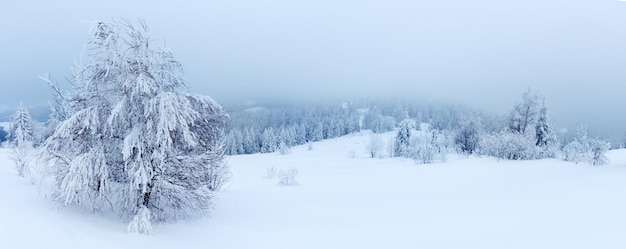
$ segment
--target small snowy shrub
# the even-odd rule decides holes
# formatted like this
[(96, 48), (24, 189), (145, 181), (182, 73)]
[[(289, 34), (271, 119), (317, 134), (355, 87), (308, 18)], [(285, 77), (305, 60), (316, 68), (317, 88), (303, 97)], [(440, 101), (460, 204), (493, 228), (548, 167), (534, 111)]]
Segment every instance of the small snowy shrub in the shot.
[(350, 149), (352, 150), (349, 150), (348, 154), (349, 158), (356, 158), (356, 151), (354, 149)]
[(209, 190), (214, 191), (220, 191), (224, 186), (224, 185), (230, 181), (232, 177), (232, 173), (230, 167), (227, 163), (224, 162), (220, 164), (219, 163), (210, 168), (208, 173), (209, 181), (207, 186)]
[(579, 127), (576, 135), (573, 141), (563, 147), (563, 160), (578, 163), (587, 163), (593, 165), (601, 165), (608, 164), (609, 161), (605, 154), (610, 149), (610, 142), (603, 141), (598, 138), (590, 138), (587, 133), (586, 128), (582, 127)]
[(286, 155), (290, 153), (291, 151), (290, 147), (283, 141), (281, 141), (281, 143), (279, 145), (279, 149), (278, 149), (280, 154), (282, 155)]
[(12, 152), (11, 153), (10, 159), (14, 161), (14, 166), (19, 176), (26, 176), (28, 171), (29, 171), (29, 167), (28, 166), (32, 155), (33, 149), (31, 148), (21, 147), (23, 148), (14, 148)]
[(370, 136), (370, 141), (367, 147), (369, 154), (371, 158), (377, 158), (375, 157), (382, 158), (383, 156), (383, 150), (384, 146), (382, 140), (379, 135), (373, 134), (371, 135)]
[(278, 173), (279, 185), (284, 186), (295, 186), (299, 185), (296, 180), (298, 173), (297, 169), (293, 168), (289, 168), (291, 169), (284, 170), (280, 170)]
[(429, 164), (434, 162), (436, 153), (437, 153), (435, 145), (434, 146), (433, 141), (428, 134), (420, 133), (412, 138), (410, 143), (411, 145), (409, 153), (410, 157), (414, 159), (416, 163)]
[(273, 167), (269, 167), (271, 168), (266, 168), (266, 172), (265, 173), (264, 178), (269, 178), (267, 179), (275, 178), (277, 173), (276, 169)]
[(481, 153), (485, 155), (491, 156), (502, 159), (517, 160), (529, 160), (536, 159), (540, 153), (540, 149), (535, 144), (534, 138), (530, 136), (515, 132), (503, 131), (502, 132), (490, 134), (485, 137), (481, 144)]
[(602, 141), (598, 139), (593, 139), (590, 141), (591, 153), (591, 160), (590, 160), (592, 165), (605, 165), (609, 163), (609, 159), (607, 158), (605, 154), (610, 148), (610, 143), (605, 141)]
[(143, 206), (138, 211), (137, 215), (134, 216), (131, 221), (127, 227), (127, 231), (130, 233), (137, 233), (151, 235), (152, 233), (151, 217), (151, 213), (149, 209), (147, 207)]

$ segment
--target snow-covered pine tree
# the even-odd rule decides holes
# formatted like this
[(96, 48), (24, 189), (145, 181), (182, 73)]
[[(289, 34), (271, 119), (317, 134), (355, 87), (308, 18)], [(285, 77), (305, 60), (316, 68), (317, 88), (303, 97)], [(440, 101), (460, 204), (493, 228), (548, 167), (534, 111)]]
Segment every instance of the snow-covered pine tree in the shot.
[(537, 124), (535, 128), (536, 140), (536, 146), (541, 147), (541, 157), (546, 157), (553, 158), (558, 148), (558, 142), (556, 134), (552, 127), (548, 113), (548, 109), (547, 105), (544, 99), (542, 106), (539, 111)]
[(151, 233), (151, 222), (169, 221), (200, 216), (207, 213), (213, 202), (212, 190), (218, 188), (216, 179), (223, 179), (219, 174), (229, 174), (223, 159), (223, 131), (228, 114), (210, 97), (184, 92), (185, 82), (181, 79), (182, 65), (174, 59), (172, 53), (165, 49), (151, 50), (147, 25), (140, 20), (138, 27), (127, 21), (123, 22), (95, 22), (90, 30), (84, 58), (74, 70), (75, 95), (68, 101), (73, 111), (70, 116), (59, 124), (56, 130), (41, 147), (41, 158), (46, 164), (51, 181), (52, 196), (64, 205), (74, 204), (95, 210), (110, 209), (124, 217), (130, 218), (129, 232)]
[(413, 120), (406, 118), (400, 123), (398, 132), (395, 138), (394, 145), (394, 156), (398, 157), (402, 156), (403, 157), (409, 157), (410, 151), (411, 134), (411, 130), (414, 129), (415, 125)]
[(261, 143), (261, 153), (269, 153), (274, 152), (277, 148), (278, 144), (274, 130), (270, 127), (270, 128), (265, 129), (261, 137), (262, 138)]
[(28, 147), (32, 147), (35, 139), (34, 131), (33, 126), (33, 121), (28, 111), (24, 106), (23, 103), (20, 103), (14, 115), (11, 123), (9, 132), (7, 138), (11, 147), (17, 148)]
[(12, 156), (18, 175), (24, 176), (26, 168), (27, 161), (35, 143), (35, 133), (33, 127), (33, 121), (28, 111), (24, 106), (23, 103), (20, 103), (10, 125), (10, 129), (7, 137), (9, 144), (13, 149)]

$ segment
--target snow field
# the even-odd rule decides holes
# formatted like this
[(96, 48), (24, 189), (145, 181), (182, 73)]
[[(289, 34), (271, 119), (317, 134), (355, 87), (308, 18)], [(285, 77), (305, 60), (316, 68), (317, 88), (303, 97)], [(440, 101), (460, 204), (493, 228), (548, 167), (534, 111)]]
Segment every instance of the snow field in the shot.
[[(578, 165), (553, 159), (529, 161), (507, 161), (488, 158), (449, 156), (447, 163), (424, 165), (415, 164), (411, 159), (392, 158), (370, 159), (366, 149), (370, 138), (369, 132), (364, 132), (312, 144), (312, 151), (305, 145), (292, 148), (290, 154), (284, 155), (277, 153), (233, 156), (228, 159), (234, 173), (232, 181), (225, 191), (219, 192), (217, 204), (210, 217), (201, 221), (154, 225), (154, 236), (126, 234), (126, 221), (65, 208), (60, 210), (39, 194), (39, 186), (31, 184), (29, 179), (16, 177), (7, 149), (0, 150), (0, 197), (3, 201), (0, 207), (0, 248), (281, 248), (626, 248), (626, 150), (609, 151), (608, 156), (612, 164), (605, 166)], [(298, 169), (297, 186), (279, 186), (277, 178), (264, 178), (267, 169), (272, 167), (277, 170)], [(386, 144), (394, 134), (386, 132), (382, 139)]]

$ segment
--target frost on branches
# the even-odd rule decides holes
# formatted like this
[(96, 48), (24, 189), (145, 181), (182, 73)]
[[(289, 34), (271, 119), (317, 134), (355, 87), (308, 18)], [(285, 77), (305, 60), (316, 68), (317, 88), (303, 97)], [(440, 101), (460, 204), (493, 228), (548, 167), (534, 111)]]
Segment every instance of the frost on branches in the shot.
[(74, 204), (95, 210), (109, 210), (131, 220), (128, 232), (151, 233), (151, 222), (166, 222), (201, 216), (207, 213), (213, 202), (212, 190), (217, 190), (230, 173), (224, 162), (222, 139), (225, 122), (228, 116), (221, 106), (208, 97), (184, 92), (185, 83), (181, 78), (183, 66), (176, 61), (168, 50), (150, 48), (147, 26), (142, 21), (137, 27), (129, 22), (96, 22), (90, 31), (84, 57), (74, 70), (75, 93), (68, 101), (69, 117), (61, 123), (43, 145), (40, 152), (51, 179), (52, 196), (64, 205)]

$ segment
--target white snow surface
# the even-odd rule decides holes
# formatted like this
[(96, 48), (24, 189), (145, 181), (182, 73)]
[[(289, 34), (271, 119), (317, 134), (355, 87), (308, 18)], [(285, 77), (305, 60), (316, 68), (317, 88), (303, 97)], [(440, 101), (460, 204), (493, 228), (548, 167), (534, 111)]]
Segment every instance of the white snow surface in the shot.
[[(309, 151), (307, 145), (292, 148), (291, 153), (286, 155), (276, 153), (235, 156), (228, 158), (234, 174), (230, 187), (217, 194), (219, 199), (211, 217), (199, 221), (154, 225), (153, 236), (126, 234), (127, 221), (69, 208), (60, 208), (44, 197), (40, 185), (32, 184), (30, 179), (18, 177), (9, 158), (10, 150), (0, 148), (0, 248), (108, 248), (317, 248), (586, 248), (626, 248), (626, 150), (615, 150), (608, 153), (611, 164), (604, 166), (594, 166), (564, 162), (555, 159), (527, 161), (507, 161), (488, 158), (450, 156), (447, 163), (420, 165), (409, 159), (394, 158), (376, 159), (367, 158), (368, 131), (357, 134), (314, 143)], [(277, 170), (298, 169), (297, 186), (279, 186), (277, 178), (264, 178), (267, 169), (272, 167)], [(386, 133), (382, 141), (388, 141), (394, 134)]]

